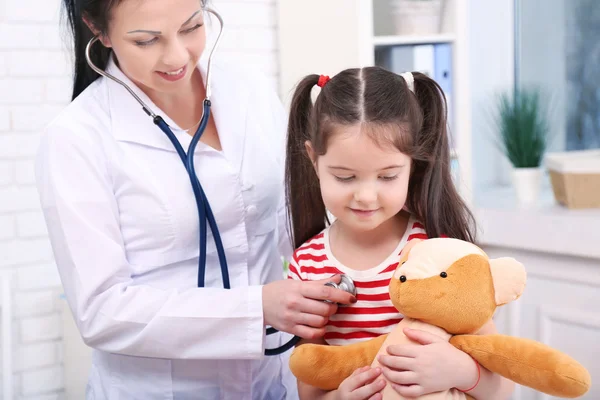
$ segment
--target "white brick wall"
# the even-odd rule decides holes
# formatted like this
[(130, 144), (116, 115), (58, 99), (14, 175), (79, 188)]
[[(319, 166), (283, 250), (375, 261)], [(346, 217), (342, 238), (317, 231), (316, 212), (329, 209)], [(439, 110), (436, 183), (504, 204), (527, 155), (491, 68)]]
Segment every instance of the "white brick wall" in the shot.
[[(59, 31), (59, 0), (0, 0), (0, 272), (7, 272), (12, 277), (14, 320), (13, 356), (15, 400), (65, 400), (64, 387), (65, 379), (62, 368), (62, 329), (59, 311), (60, 280), (53, 259), (35, 187), (33, 171), (33, 159), (37, 150), (40, 129), (60, 111), (70, 98), (70, 75), (69, 56), (64, 50), (64, 29)], [(278, 80), (276, 18), (276, 0), (211, 0), (212, 4), (224, 17), (227, 29), (216, 57), (229, 60), (264, 71), (276, 86)]]

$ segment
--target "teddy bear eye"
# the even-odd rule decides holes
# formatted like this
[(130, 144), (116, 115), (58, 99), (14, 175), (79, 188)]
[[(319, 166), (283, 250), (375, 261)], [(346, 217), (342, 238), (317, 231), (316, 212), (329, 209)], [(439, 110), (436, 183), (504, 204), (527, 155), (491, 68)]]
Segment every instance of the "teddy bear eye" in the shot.
[(446, 278), (447, 277), (447, 273), (445, 272), (441, 272), (440, 276), (443, 278)]
[(406, 282), (407, 279), (406, 276), (402, 275), (402, 277), (401, 275), (399, 279), (402, 283)]

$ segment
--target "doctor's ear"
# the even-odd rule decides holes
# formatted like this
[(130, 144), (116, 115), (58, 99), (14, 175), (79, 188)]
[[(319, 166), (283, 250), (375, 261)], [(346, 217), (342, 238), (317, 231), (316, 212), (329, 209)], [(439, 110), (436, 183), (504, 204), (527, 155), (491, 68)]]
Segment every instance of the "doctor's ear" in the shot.
[(317, 158), (311, 143), (308, 139), (305, 143), (305, 148), (308, 156), (311, 161), (312, 164), (318, 177), (318, 173), (317, 162), (316, 163)]
[(109, 39), (107, 35), (102, 33), (99, 29), (97, 29), (93, 23), (88, 18), (84, 16), (83, 20), (85, 24), (90, 30), (93, 34), (95, 36), (99, 37), (99, 41), (101, 42), (103, 46), (108, 47), (106, 48), (112, 47)]

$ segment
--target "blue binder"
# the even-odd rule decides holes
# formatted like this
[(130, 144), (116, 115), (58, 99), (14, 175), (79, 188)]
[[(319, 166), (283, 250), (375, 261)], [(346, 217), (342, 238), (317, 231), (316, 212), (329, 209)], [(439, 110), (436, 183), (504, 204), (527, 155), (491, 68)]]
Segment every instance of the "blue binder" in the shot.
[(452, 91), (452, 44), (444, 43), (434, 45), (434, 78), (436, 81), (442, 88), (447, 97), (451, 97)]
[(453, 87), (452, 51), (452, 45), (448, 43), (434, 44), (434, 79), (441, 87), (446, 97), (448, 105), (448, 125), (450, 137), (450, 143), (453, 148), (456, 144), (458, 139), (456, 130), (454, 126)]

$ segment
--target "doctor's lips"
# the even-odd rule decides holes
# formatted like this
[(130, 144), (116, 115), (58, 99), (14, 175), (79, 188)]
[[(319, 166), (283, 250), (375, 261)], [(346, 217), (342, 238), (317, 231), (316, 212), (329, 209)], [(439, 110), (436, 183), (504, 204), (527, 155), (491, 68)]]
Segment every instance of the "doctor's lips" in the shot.
[(187, 69), (187, 65), (186, 65), (178, 69), (174, 70), (172, 70), (167, 72), (157, 71), (158, 75), (165, 79), (169, 81), (176, 81), (182, 78), (186, 75)]

